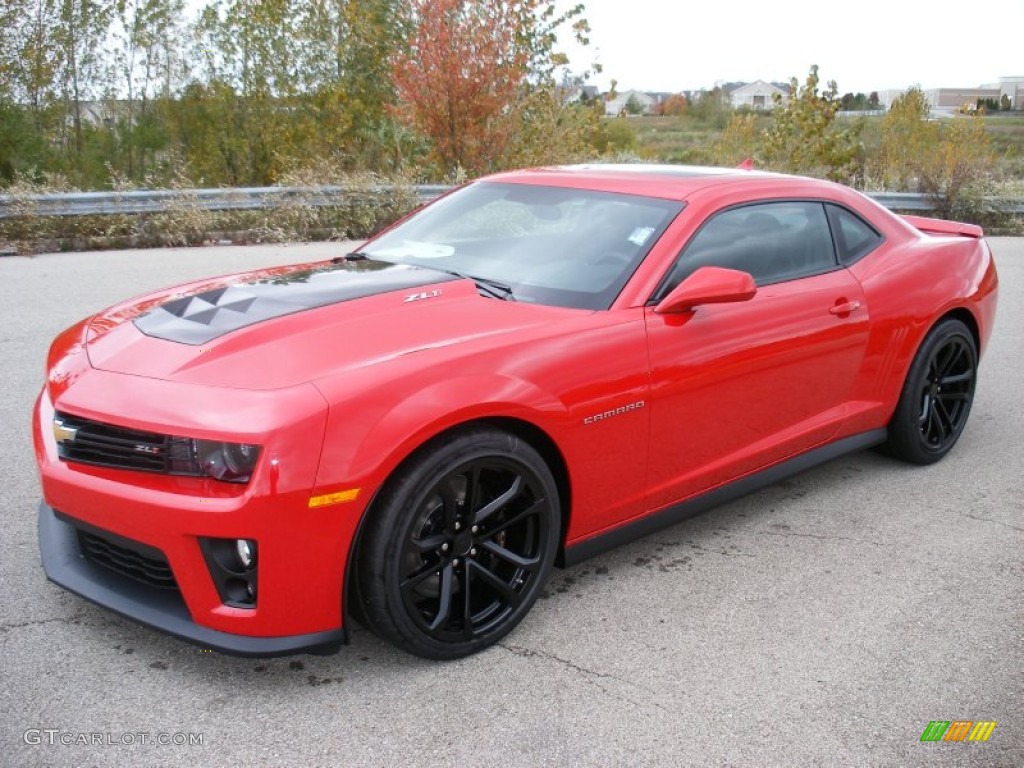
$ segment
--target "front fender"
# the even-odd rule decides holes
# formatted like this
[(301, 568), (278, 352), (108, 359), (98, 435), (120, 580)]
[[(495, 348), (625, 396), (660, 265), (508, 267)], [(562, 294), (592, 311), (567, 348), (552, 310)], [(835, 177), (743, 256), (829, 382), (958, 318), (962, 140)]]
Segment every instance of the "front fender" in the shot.
[[(569, 409), (566, 403), (532, 383), (502, 374), (473, 374), (412, 388), (406, 380), (400, 389), (392, 385), (376, 389), (371, 402), (331, 406), (317, 481), (317, 488), (357, 487), (370, 494), (417, 448), (438, 435), (461, 424), (496, 417), (518, 419), (531, 424), (548, 434), (557, 445), (569, 421)], [(324, 394), (330, 401), (333, 394), (328, 386)]]

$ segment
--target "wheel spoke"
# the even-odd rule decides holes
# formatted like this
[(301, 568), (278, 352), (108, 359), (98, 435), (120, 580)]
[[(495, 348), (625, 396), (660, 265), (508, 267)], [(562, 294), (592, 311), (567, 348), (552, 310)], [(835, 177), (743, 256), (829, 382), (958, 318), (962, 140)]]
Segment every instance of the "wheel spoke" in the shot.
[(404, 579), (400, 584), (400, 590), (407, 591), (413, 589), (427, 579), (438, 574), (440, 563), (434, 563), (426, 566)]
[(470, 561), (469, 565), (473, 567), (479, 574), (480, 578), (493, 588), (508, 603), (513, 607), (518, 606), (520, 595), (511, 586), (479, 562), (474, 561)]
[(526, 509), (518, 513), (508, 520), (503, 521), (488, 529), (487, 534), (493, 537), (517, 525), (529, 517), (537, 515), (541, 513), (546, 503), (545, 499), (541, 498), (536, 501)]
[(923, 428), (929, 418), (931, 410), (931, 398), (927, 391), (926, 391), (923, 397), (921, 411), (917, 421)]
[(947, 437), (955, 432), (955, 426), (954, 421), (945, 406), (939, 399), (934, 400), (934, 406), (943, 430), (943, 438)]
[(470, 469), (466, 476), (466, 489), (463, 512), (473, 518), (473, 511), (476, 506), (481, 495), (480, 478), (481, 472), (479, 466), (475, 466)]
[(969, 394), (961, 392), (942, 392), (937, 395), (937, 398), (942, 401), (967, 401), (969, 398)]
[(531, 571), (537, 568), (540, 562), (540, 557), (536, 555), (527, 557), (515, 553), (509, 550), (493, 541), (483, 541), (480, 546), (487, 551), (496, 556), (514, 565)]
[(930, 410), (929, 421), (929, 433), (930, 441), (933, 445), (937, 445), (941, 443), (945, 435), (945, 426), (942, 421), (941, 417), (933, 400)]
[(953, 369), (955, 364), (959, 361), (966, 351), (965, 347), (961, 344), (957, 343), (952, 343), (948, 347), (949, 351), (944, 362), (937, 366), (939, 379), (945, 376)]
[(939, 380), (939, 384), (943, 386), (943, 387), (955, 384), (970, 382), (974, 377), (973, 371), (968, 371), (963, 373), (945, 376)]
[(477, 525), (483, 522), (517, 496), (520, 492), (522, 481), (520, 476), (516, 475), (515, 479), (509, 489), (477, 511), (473, 517), (473, 524)]
[(937, 443), (936, 429), (937, 427), (934, 409), (929, 400), (929, 404), (927, 408), (926, 417), (922, 431), (926, 441), (930, 444)]
[(453, 567), (449, 562), (442, 571), (439, 592), (439, 605), (437, 614), (429, 626), (430, 631), (435, 631), (443, 625), (448, 619), (450, 614), (452, 598), (455, 586), (453, 578)]
[(461, 607), (463, 635), (468, 638), (472, 637), (473, 632), (472, 621), (472, 603), (470, 569), (468, 566), (462, 568), (459, 577), (460, 584), (462, 589), (462, 607)]

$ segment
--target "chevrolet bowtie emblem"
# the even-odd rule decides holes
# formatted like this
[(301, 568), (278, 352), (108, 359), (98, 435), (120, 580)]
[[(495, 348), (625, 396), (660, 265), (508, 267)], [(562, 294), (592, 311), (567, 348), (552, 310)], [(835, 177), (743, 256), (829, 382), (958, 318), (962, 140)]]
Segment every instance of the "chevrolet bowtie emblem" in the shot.
[(63, 421), (59, 418), (54, 418), (53, 423), (53, 431), (55, 439), (58, 445), (72, 442), (76, 439), (77, 432), (76, 428), (65, 425)]

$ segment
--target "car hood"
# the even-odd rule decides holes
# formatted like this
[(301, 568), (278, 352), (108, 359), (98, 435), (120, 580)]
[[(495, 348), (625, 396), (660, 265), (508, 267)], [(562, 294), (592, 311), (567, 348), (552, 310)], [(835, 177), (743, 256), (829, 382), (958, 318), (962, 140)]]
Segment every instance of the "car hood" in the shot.
[(290, 386), (416, 353), (548, 326), (559, 317), (578, 316), (579, 311), (510, 302), (480, 296), (473, 282), (431, 269), (361, 260), (300, 265), (206, 280), (139, 297), (98, 314), (89, 322), (86, 349), (91, 366), (107, 371), (198, 384), (249, 389), (274, 389)]

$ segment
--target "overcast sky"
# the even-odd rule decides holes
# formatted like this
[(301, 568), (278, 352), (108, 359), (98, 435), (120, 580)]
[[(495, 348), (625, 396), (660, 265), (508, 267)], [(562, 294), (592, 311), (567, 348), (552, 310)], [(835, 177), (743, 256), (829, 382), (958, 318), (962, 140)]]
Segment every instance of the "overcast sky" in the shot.
[[(568, 49), (574, 69), (581, 70), (594, 58), (604, 66), (604, 72), (589, 81), (605, 89), (614, 77), (620, 89), (673, 91), (703, 88), (730, 81), (787, 80), (795, 75), (802, 81), (812, 64), (818, 64), (823, 81), (836, 79), (841, 93), (909, 87), (975, 87), (1008, 76), (1024, 76), (1024, 0), (932, 0), (853, 0), (845, 3), (826, 0), (763, 0), (759, 2), (720, 0), (583, 0), (592, 30), (589, 49)], [(570, 0), (557, 0), (564, 8), (575, 4)]]

